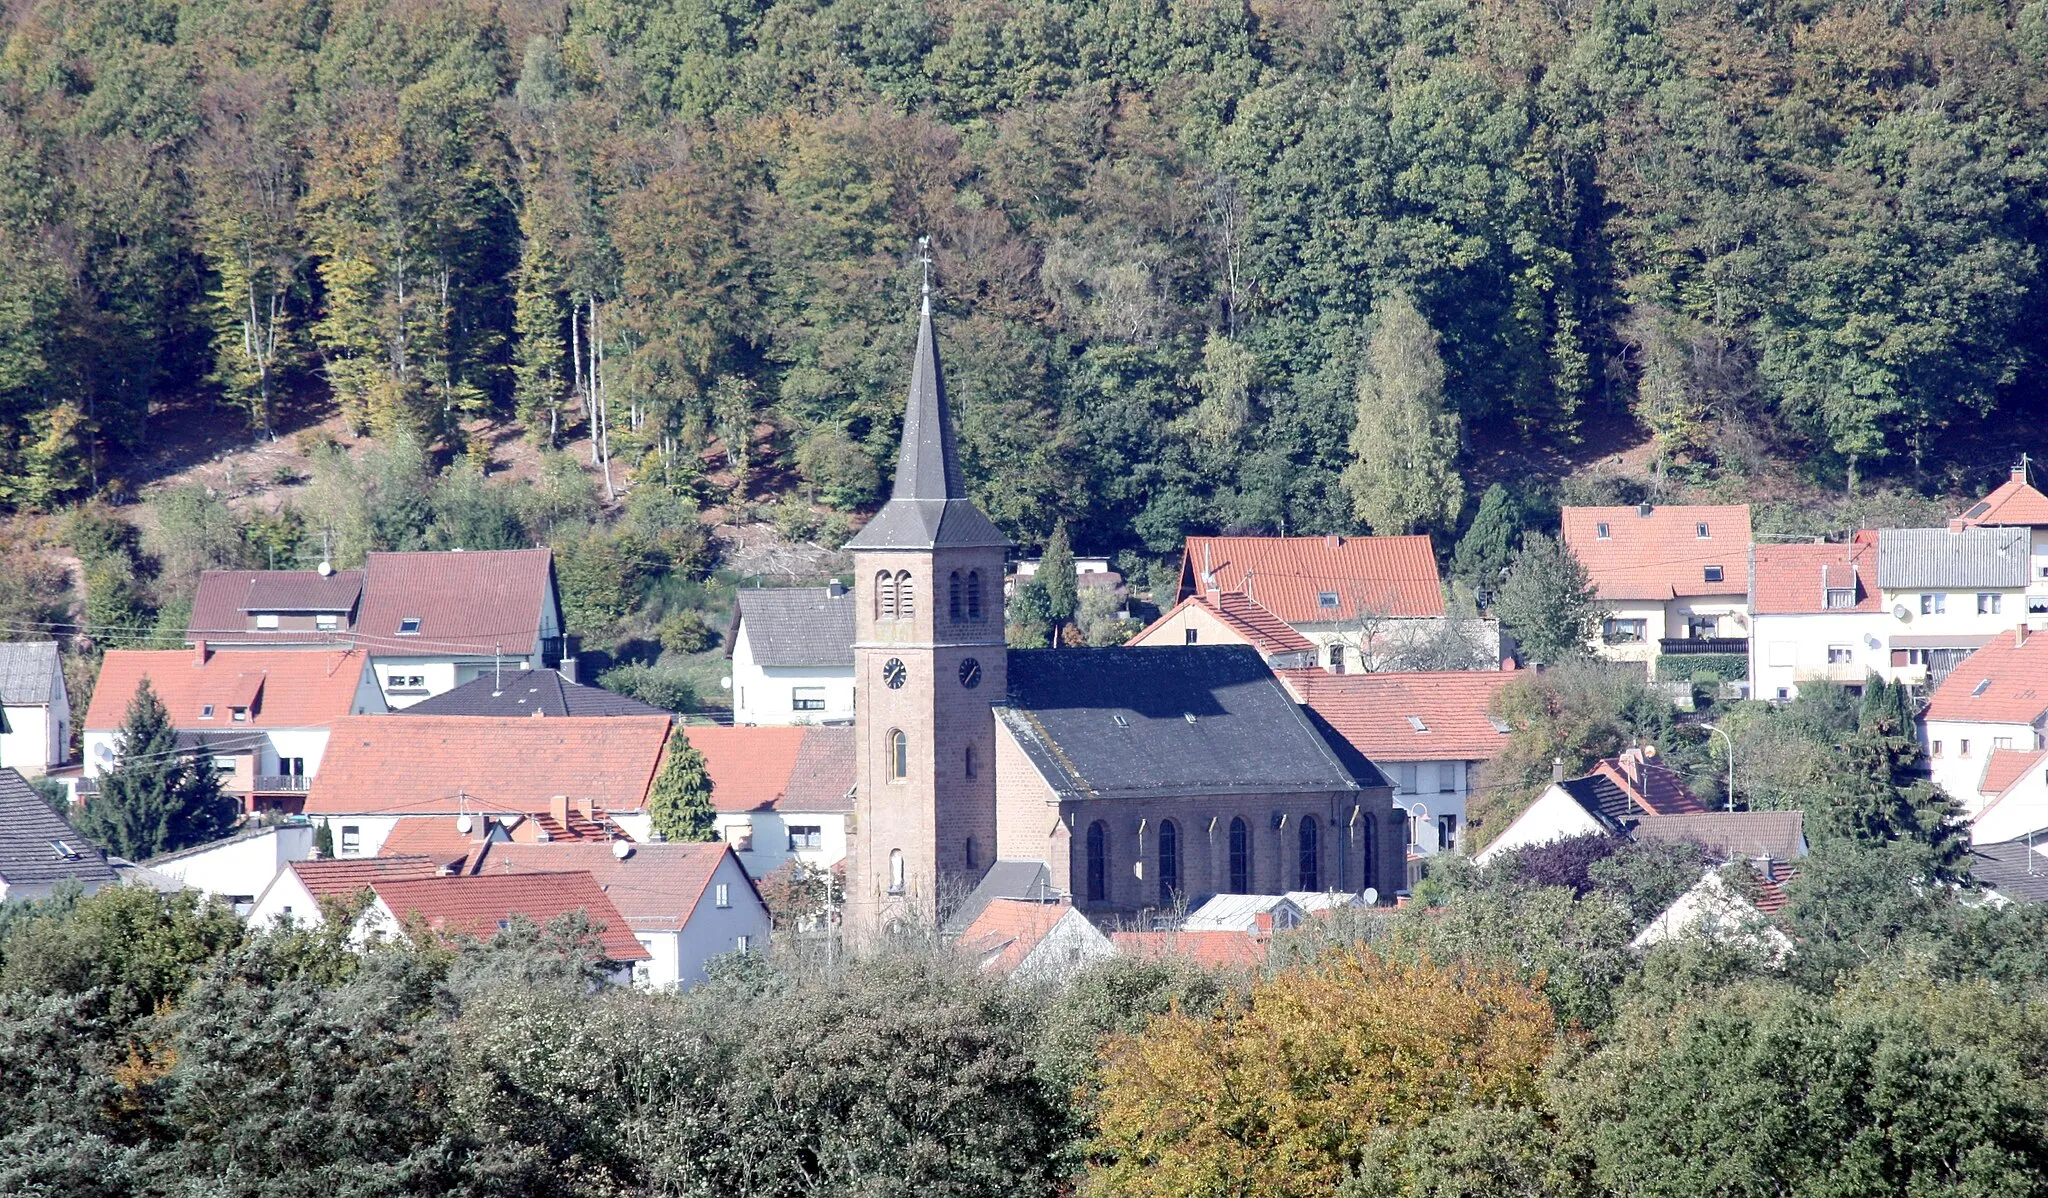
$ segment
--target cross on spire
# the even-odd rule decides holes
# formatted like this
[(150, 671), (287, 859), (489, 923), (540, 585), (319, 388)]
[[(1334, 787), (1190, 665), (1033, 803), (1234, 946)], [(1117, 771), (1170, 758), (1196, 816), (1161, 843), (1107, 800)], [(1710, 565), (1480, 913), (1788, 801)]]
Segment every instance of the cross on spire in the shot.
[(930, 310), (932, 258), (929, 251), (929, 236), (921, 236), (918, 241), (920, 262), (922, 270), (921, 315), (929, 316)]

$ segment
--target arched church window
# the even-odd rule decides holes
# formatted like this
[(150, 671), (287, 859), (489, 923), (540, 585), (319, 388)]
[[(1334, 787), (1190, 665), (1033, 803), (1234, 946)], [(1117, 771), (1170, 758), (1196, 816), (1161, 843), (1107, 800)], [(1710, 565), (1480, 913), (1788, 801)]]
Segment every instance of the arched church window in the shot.
[(905, 890), (905, 865), (902, 851), (898, 849), (891, 849), (889, 861), (889, 893), (901, 895)]
[(914, 614), (914, 588), (911, 574), (907, 571), (900, 571), (896, 577), (897, 618), (905, 620), (911, 619)]
[(1376, 817), (1367, 813), (1360, 821), (1361, 852), (1361, 888), (1372, 888), (1376, 886), (1377, 862), (1376, 855)]
[(977, 778), (977, 764), (974, 744), (969, 744), (964, 747), (963, 758), (964, 776), (968, 778)]
[(1177, 825), (1170, 819), (1161, 823), (1157, 840), (1159, 891), (1159, 902), (1162, 907), (1172, 907), (1178, 902), (1180, 887), (1180, 866)]
[(982, 588), (982, 580), (978, 570), (969, 570), (966, 579), (966, 600), (967, 620), (980, 621), (984, 618)]
[(1106, 826), (1101, 820), (1090, 824), (1086, 837), (1086, 889), (1087, 901), (1094, 903), (1106, 902), (1108, 886), (1108, 835)]
[(1250, 893), (1252, 884), (1251, 853), (1251, 836), (1249, 826), (1242, 817), (1234, 817), (1229, 827), (1228, 852), (1229, 887), (1230, 893), (1243, 894)]
[(874, 617), (878, 620), (895, 620), (897, 608), (895, 578), (890, 572), (884, 571), (877, 574), (875, 589), (875, 608)]
[(966, 837), (964, 847), (964, 855), (966, 868), (971, 871), (978, 868), (978, 847), (973, 837)]
[(963, 619), (963, 584), (960, 572), (954, 570), (949, 577), (949, 618), (955, 621)]
[(1299, 861), (1300, 889), (1306, 891), (1316, 891), (1320, 889), (1319, 826), (1313, 815), (1302, 819), (1299, 830)]
[(893, 730), (888, 734), (889, 770), (890, 781), (904, 781), (908, 776), (908, 745), (906, 732), (899, 730)]

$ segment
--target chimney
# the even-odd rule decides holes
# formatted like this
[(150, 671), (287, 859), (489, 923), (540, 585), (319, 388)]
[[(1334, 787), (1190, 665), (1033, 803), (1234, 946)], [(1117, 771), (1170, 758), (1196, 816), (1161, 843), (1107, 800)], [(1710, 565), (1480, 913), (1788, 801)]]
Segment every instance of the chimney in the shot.
[(195, 642), (195, 656), (193, 664), (196, 667), (202, 667), (207, 664), (210, 657), (210, 651), (207, 641), (203, 638), (198, 638)]
[(1211, 561), (1210, 548), (1206, 543), (1203, 547), (1203, 561), (1201, 581), (1202, 589), (1211, 594), (1216, 593), (1219, 589)]
[(550, 798), (550, 813), (556, 821), (566, 827), (570, 817), (570, 801), (567, 795), (558, 794)]
[(1646, 502), (1637, 505), (1637, 513), (1640, 518), (1647, 518), (1651, 516), (1653, 511), (1653, 505)]
[(2015, 628), (2015, 648), (2023, 648), (2028, 639), (2030, 630), (2027, 624), (2023, 622)]
[(1552, 783), (1560, 783), (1564, 780), (1565, 772), (1563, 759), (1559, 756), (1553, 758), (1552, 769)]
[(1337, 548), (1342, 546), (1344, 538), (1341, 535), (1329, 534), (1324, 536), (1324, 544), (1326, 548)]
[(567, 682), (574, 684), (579, 683), (578, 672), (578, 658), (573, 655), (564, 655), (557, 666), (557, 673)]
[(829, 580), (827, 584), (828, 597), (834, 599), (842, 598), (845, 594), (845, 586), (841, 580), (835, 578)]
[(1274, 917), (1270, 911), (1256, 912), (1254, 918), (1255, 925), (1254, 935), (1271, 936), (1274, 930)]

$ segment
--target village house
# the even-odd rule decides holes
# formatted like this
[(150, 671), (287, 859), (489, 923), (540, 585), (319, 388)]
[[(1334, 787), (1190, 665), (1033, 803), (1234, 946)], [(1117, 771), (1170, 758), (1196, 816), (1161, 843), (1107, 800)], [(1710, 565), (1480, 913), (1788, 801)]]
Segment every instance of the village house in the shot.
[[(845, 547), (855, 556), (855, 790), (847, 873), (847, 925), (855, 937), (872, 937), (899, 923), (932, 925), (1000, 863), (1045, 867), (1050, 886), (1092, 919), (1167, 908), (1220, 891), (1361, 890), (1402, 876), (1387, 783), (1355, 749), (1324, 739), (1255, 649), (1237, 644), (1010, 652), (1004, 642), (1004, 605), (986, 581), (1000, 577), (1008, 540), (966, 496), (927, 302), (920, 318), (901, 451), (889, 502)], [(1398, 577), (1442, 612), (1432, 553), (1423, 549)], [(1272, 605), (1255, 571), (1249, 587), (1238, 580), (1218, 586)], [(1356, 604), (1370, 587), (1344, 586)]]
[(105, 854), (82, 836), (30, 786), (26, 779), (12, 767), (0, 767), (0, 902), (45, 898), (61, 884), (75, 883), (88, 894), (116, 881), (116, 873)]
[(1125, 643), (1132, 647), (1152, 647), (1168, 645), (1244, 645), (1257, 651), (1274, 668), (1316, 667), (1323, 658), (1319, 646), (1270, 611), (1241, 593), (1216, 591), (1188, 595)]
[(764, 949), (769, 941), (771, 915), (750, 877), (728, 845), (718, 843), (587, 842), (492, 843), (470, 874), (489, 878), (506, 874), (584, 871), (592, 877), (648, 956), (633, 966), (633, 983), (644, 988), (687, 988), (704, 980), (711, 964), (722, 956)]
[(986, 904), (956, 940), (956, 947), (985, 971), (1023, 983), (1063, 982), (1091, 963), (1117, 954), (1111, 940), (1067, 901), (1039, 902), (1014, 899), (994, 899)]
[(653, 958), (588, 871), (564, 871), (444, 876), (372, 876), (365, 881), (372, 898), (350, 935), (358, 946), (424, 932), (451, 941), (466, 939), (488, 941), (522, 919), (544, 930), (566, 916), (581, 914), (588, 922), (614, 985), (632, 982), (639, 967)]
[(466, 552), (371, 553), (367, 559), (356, 639), (369, 658), (356, 711), (397, 710), (500, 670), (573, 668), (564, 633), (551, 549)]
[(1656, 916), (1631, 942), (1631, 948), (1641, 952), (1661, 944), (1684, 939), (1708, 940), (1755, 951), (1775, 965), (1782, 964), (1794, 949), (1790, 937), (1770, 920), (1785, 904), (1783, 880), (1775, 876), (1761, 877), (1756, 883), (1762, 897), (1754, 901), (1715, 868), (1704, 872), (1702, 879)]
[(285, 649), (269, 646), (220, 651), (203, 642), (188, 650), (108, 650), (83, 725), (85, 787), (89, 794), (95, 779), (118, 766), (119, 733), (145, 678), (166, 709), (181, 751), (211, 756), (225, 792), (235, 795), (249, 812), (297, 812), (323, 763), (333, 726), (352, 711), (364, 671), (364, 654), (351, 649)]
[(1890, 678), (1936, 690), (1959, 661), (2024, 620), (2029, 566), (2027, 529), (1998, 527), (1961, 527), (1924, 529), (1889, 529), (1878, 532), (1877, 577), (1882, 608), (1889, 618)]
[[(2048, 633), (2033, 633), (2024, 625), (2006, 630), (1961, 661), (1933, 693), (1920, 721), (1932, 781), (1959, 802), (1972, 819), (1987, 811), (2005, 790), (2029, 781), (2026, 756), (2048, 746), (2048, 650)], [(2007, 828), (2027, 809), (2023, 801), (2003, 806), (1993, 826)]]
[(1748, 505), (1663, 506), (1646, 503), (1630, 507), (1566, 507), (1561, 516), (1563, 542), (1585, 569), (1601, 603), (1609, 609), (1593, 648), (1602, 658), (1642, 664), (1653, 678), (1664, 655), (1733, 655), (1746, 661), (1749, 650), (1747, 563), (1751, 542), (1751, 517)]
[(2029, 479), (2030, 460), (2024, 454), (2013, 467), (2009, 479), (1950, 523), (1952, 527), (1972, 527), (2021, 529), (2027, 531), (2029, 546), (2028, 587), (2026, 593), (2026, 614), (2031, 615), (2048, 615), (2048, 496), (2033, 486)]
[(303, 859), (286, 862), (253, 900), (245, 918), (251, 929), (267, 929), (288, 920), (296, 927), (313, 928), (325, 924), (324, 905), (335, 902), (344, 903), (369, 895), (373, 880), (438, 877), (446, 873), (430, 857), (419, 855), (392, 855), (360, 859)]
[[(724, 652), (731, 661), (733, 720), (736, 725), (796, 725), (851, 721), (854, 709), (854, 599), (836, 579), (825, 588), (742, 589), (736, 596)], [(995, 585), (977, 577), (970, 581), (977, 588)]]
[(1749, 670), (1754, 696), (1782, 703), (1798, 697), (1800, 684), (1822, 681), (1859, 690), (1869, 675), (1891, 678), (1890, 622), (1877, 583), (1877, 533), (1861, 532), (1848, 544), (1759, 544), (1752, 548), (1750, 567), (1751, 656)]
[(521, 669), (486, 673), (447, 692), (416, 702), (400, 710), (407, 717), (424, 715), (489, 717), (634, 716), (670, 716), (669, 712), (618, 692), (569, 680), (555, 669)]
[(353, 716), (336, 721), (321, 770), (306, 796), (304, 814), (328, 830), (337, 857), (374, 857), (402, 823), (415, 819), (469, 821), (472, 831), (491, 819), (555, 836), (618, 834), (644, 844), (651, 830), (646, 797), (665, 753), (671, 720), (662, 715), (585, 717)]
[(1402, 842), (1417, 858), (1462, 850), (1469, 804), (1477, 769), (1505, 747), (1511, 727), (1489, 711), (1500, 692), (1520, 675), (1515, 671), (1481, 671), (1334, 675), (1318, 670), (1285, 670), (1280, 676), (1296, 697), (1316, 717), (1376, 766), (1393, 785), (1392, 801), (1402, 814)]
[(348, 648), (353, 642), (364, 581), (364, 570), (335, 570), (323, 563), (318, 570), (210, 570), (202, 572), (185, 632), (188, 646), (205, 642), (216, 648)]
[[(1175, 605), (1197, 595), (1242, 594), (1316, 644), (1320, 664), (1337, 674), (1356, 669), (1411, 641), (1430, 636), (1447, 616), (1433, 545), (1428, 535), (1361, 537), (1332, 535), (1319, 537), (1193, 536), (1186, 539)], [(1497, 622), (1470, 620), (1474, 634), (1495, 663), (1501, 659)]]
[(25, 777), (38, 777), (69, 760), (72, 713), (56, 641), (0, 642), (0, 768), (14, 769)]
[(693, 726), (685, 730), (691, 744), (703, 755), (712, 781), (719, 839), (731, 846), (751, 877), (761, 878), (794, 859), (815, 869), (830, 870), (845, 858), (856, 761), (855, 733), (851, 727), (746, 727)]
[(1703, 804), (1688, 790), (1679, 774), (1657, 762), (1655, 748), (1643, 747), (1598, 762), (1588, 774), (1566, 780), (1559, 762), (1552, 783), (1521, 813), (1473, 857), (1478, 864), (1486, 865), (1503, 853), (1583, 835), (1622, 836), (1646, 816), (1695, 815), (1706, 812)]
[(1987, 757), (1976, 800), (1979, 808), (1969, 824), (1973, 843), (1987, 844), (2031, 837), (2048, 829), (2048, 749), (1993, 749)]
[(257, 898), (270, 889), (278, 876), (293, 864), (305, 862), (313, 856), (315, 829), (307, 822), (253, 825), (225, 838), (142, 861), (143, 867), (183, 888), (195, 890), (225, 902), (244, 915), (251, 911)]

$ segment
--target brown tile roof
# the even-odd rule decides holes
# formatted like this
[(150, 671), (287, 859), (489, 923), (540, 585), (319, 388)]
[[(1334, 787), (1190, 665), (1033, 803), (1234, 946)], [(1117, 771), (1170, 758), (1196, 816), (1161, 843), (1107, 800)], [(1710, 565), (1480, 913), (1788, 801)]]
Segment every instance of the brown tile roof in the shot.
[(2031, 724), (2048, 712), (2048, 634), (2028, 633), (2023, 626), (2013, 633), (1996, 636), (1956, 666), (1931, 698), (1925, 717), (1931, 721), (1968, 721)]
[(1210, 969), (1256, 969), (1264, 965), (1268, 957), (1269, 937), (1236, 931), (1169, 931), (1119, 931), (1111, 933), (1111, 941), (1118, 951), (1135, 959), (1146, 960), (1180, 957)]
[(1638, 814), (1671, 816), (1702, 814), (1708, 809), (1686, 787), (1680, 774), (1670, 768), (1648, 761), (1646, 751), (1628, 750), (1618, 757), (1599, 761), (1587, 777), (1605, 778), (1623, 791), (1635, 804)]
[(957, 943), (961, 949), (979, 959), (983, 968), (1007, 975), (1018, 968), (1060, 920), (1074, 908), (1065, 903), (1041, 903), (999, 898), (992, 899), (961, 934)]
[[(499, 646), (507, 653), (529, 651), (540, 634), (543, 612), (554, 593), (551, 549), (501, 551), (372, 553), (368, 558), (357, 634), (359, 641), (380, 655), (432, 655), (451, 651), (489, 653)], [(400, 635), (401, 620), (420, 619), (418, 635)]]
[[(1746, 566), (1752, 535), (1750, 512), (1748, 505), (1696, 506), (1651, 506), (1646, 517), (1638, 507), (1566, 507), (1562, 513), (1562, 537), (1587, 571), (1603, 600), (1664, 600), (1682, 596), (1741, 595), (1747, 591)], [(1723, 580), (1707, 582), (1707, 569), (1719, 566)], [(1698, 536), (1699, 525), (1706, 524), (1709, 536)], [(1602, 523), (1608, 527), (1608, 537), (1598, 536)]]
[[(146, 676), (178, 729), (194, 731), (323, 727), (348, 715), (361, 677), (364, 655), (357, 651), (253, 648), (208, 652), (202, 665), (195, 650), (146, 651), (117, 649), (106, 652), (83, 727), (98, 730), (119, 728), (142, 679)], [(252, 707), (248, 721), (233, 721), (229, 709), (237, 704)], [(211, 720), (202, 716), (207, 703), (215, 707)]]
[(2015, 467), (2010, 478), (1952, 522), (1958, 526), (2048, 526), (2048, 496), (2027, 483), (2024, 466)]
[(482, 818), (475, 819), (473, 830), (467, 835), (458, 830), (455, 819), (445, 815), (419, 815), (397, 819), (380, 847), (379, 858), (417, 856), (429, 859), (437, 865), (458, 873), (468, 872), (474, 855), (481, 850), (491, 832), (491, 825)]
[(1331, 674), (1320, 669), (1278, 670), (1279, 676), (1300, 702), (1317, 713), (1355, 748), (1374, 761), (1489, 760), (1505, 746), (1509, 733), (1489, 716), (1490, 705), (1503, 688), (1521, 676), (1522, 671), (1467, 671), (1427, 673)]
[[(1751, 584), (1752, 610), (1755, 614), (1823, 614), (1833, 612), (1874, 612), (1882, 609), (1876, 574), (1877, 538), (1874, 532), (1858, 532), (1850, 544), (1759, 544), (1754, 547)], [(1828, 590), (1852, 589), (1855, 601), (1853, 607), (1831, 608), (1825, 603)]]
[[(362, 591), (364, 571), (342, 569), (324, 577), (314, 571), (211, 570), (201, 574), (186, 632), (188, 642), (202, 639), (241, 642), (297, 642), (333, 638), (345, 642)], [(321, 633), (309, 630), (258, 630), (251, 627), (250, 613), (261, 612), (342, 614), (340, 633)]]
[(370, 888), (402, 924), (422, 917), (429, 928), (447, 937), (466, 936), (489, 940), (514, 916), (523, 916), (542, 928), (568, 912), (585, 911), (609, 960), (623, 963), (650, 959), (650, 955), (631, 934), (630, 926), (587, 871), (375, 880)]
[(1131, 639), (1131, 643), (1142, 643), (1151, 632), (1190, 606), (1200, 607), (1216, 618), (1246, 643), (1266, 654), (1315, 651), (1315, 644), (1269, 610), (1238, 591), (1189, 595)]
[[(613, 844), (602, 842), (533, 844), (497, 843), (489, 846), (475, 875), (480, 876), (571, 871), (587, 871), (631, 927), (642, 931), (678, 929), (685, 924), (703, 897), (720, 863), (732, 854), (729, 846), (721, 842), (636, 844), (623, 860), (615, 856)], [(749, 897), (759, 900), (749, 881)]]
[(1796, 811), (1703, 811), (1690, 814), (1642, 815), (1637, 823), (1633, 835), (1639, 838), (1663, 841), (1689, 841), (1699, 844), (1722, 860), (1769, 858), (1783, 862), (1804, 855), (1806, 845), (1803, 828), (1803, 813)]
[(1776, 915), (1786, 907), (1788, 900), (1787, 885), (1796, 875), (1796, 871), (1780, 870), (1775, 877), (1757, 881), (1757, 895), (1753, 904), (1759, 912), (1767, 916)]
[(372, 858), (348, 858), (298, 861), (288, 866), (314, 898), (345, 897), (373, 888), (373, 884), (381, 880), (435, 877), (439, 872), (439, 864), (433, 858), (422, 855), (382, 855)]
[(641, 810), (666, 744), (670, 720), (666, 716), (568, 717), (537, 719), (518, 717), (400, 717), (386, 715), (349, 717), (336, 723), (303, 808), (307, 814), (455, 814), (462, 810), (528, 813), (548, 811), (555, 795), (611, 811)]
[(713, 781), (713, 806), (722, 813), (778, 810), (819, 811), (852, 810), (847, 795), (853, 786), (855, 741), (852, 727), (794, 726), (689, 726), (685, 731), (692, 745), (703, 754)]
[[(1445, 610), (1433, 546), (1427, 535), (1381, 537), (1278, 537), (1238, 536), (1188, 537), (1176, 601), (1209, 590), (1203, 570), (1213, 571), (1216, 590), (1246, 594), (1277, 617), (1293, 625), (1355, 620), (1362, 606), (1378, 614), (1399, 617), (1442, 616)], [(1334, 595), (1334, 606), (1323, 606), (1321, 595)]]
[(2025, 777), (2038, 764), (2048, 758), (2048, 749), (2020, 750), (1994, 748), (1989, 755), (1980, 787), (1980, 793), (1993, 796), (2001, 795)]

